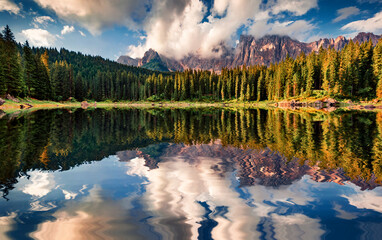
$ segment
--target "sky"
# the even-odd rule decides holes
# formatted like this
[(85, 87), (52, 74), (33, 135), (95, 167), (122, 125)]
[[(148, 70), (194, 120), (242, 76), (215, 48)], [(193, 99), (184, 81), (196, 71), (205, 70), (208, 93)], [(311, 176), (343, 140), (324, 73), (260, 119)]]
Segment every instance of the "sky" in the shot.
[(98, 55), (115, 61), (120, 55), (128, 55), (132, 57), (142, 57), (145, 51), (152, 48), (164, 55), (178, 59), (193, 53), (205, 57), (212, 57), (220, 53), (213, 50), (222, 44), (233, 47), (237, 44), (241, 34), (248, 34), (259, 38), (267, 34), (287, 35), (295, 39), (306, 42), (314, 41), (324, 37), (333, 38), (342, 35), (348, 38), (354, 37), (358, 32), (372, 32), (376, 34), (382, 34), (382, 0), (64, 0), (0, 0), (0, 28), (8, 24), (14, 33), (17, 41), (22, 42), (28, 41), (30, 45), (37, 46), (63, 48), (93, 55)]

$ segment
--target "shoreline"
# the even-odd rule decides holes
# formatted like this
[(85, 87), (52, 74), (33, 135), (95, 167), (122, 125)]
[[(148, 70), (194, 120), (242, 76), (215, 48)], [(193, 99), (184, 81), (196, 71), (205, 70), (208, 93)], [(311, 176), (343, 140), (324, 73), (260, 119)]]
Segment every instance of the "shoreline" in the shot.
[(94, 101), (90, 102), (63, 102), (45, 101), (26, 99), (17, 99), (18, 102), (10, 100), (6, 100), (4, 104), (0, 106), (0, 111), (8, 114), (16, 112), (29, 112), (44, 109), (76, 108), (81, 108), (85, 109), (90, 108), (141, 108), (145, 109), (154, 108), (276, 108), (288, 110), (299, 110), (332, 112), (338, 109), (351, 110), (365, 110), (369, 111), (374, 110), (382, 110), (382, 102), (364, 102), (358, 103), (336, 102), (335, 106), (325, 106), (321, 105), (317, 107), (318, 100), (313, 101), (297, 102), (284, 100), (279, 102), (272, 101), (254, 102), (237, 102), (233, 101), (221, 102), (192, 102), (180, 101), (174, 102), (170, 101), (154, 102), (141, 101), (131, 102), (98, 102)]

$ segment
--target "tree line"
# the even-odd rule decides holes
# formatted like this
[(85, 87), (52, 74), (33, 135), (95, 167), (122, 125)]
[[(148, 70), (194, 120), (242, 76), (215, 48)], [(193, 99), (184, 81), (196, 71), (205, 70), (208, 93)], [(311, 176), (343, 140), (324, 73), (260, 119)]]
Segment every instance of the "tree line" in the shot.
[(337, 51), (332, 48), (324, 49), (309, 54), (301, 53), (295, 60), (288, 56), (283, 61), (268, 66), (244, 66), (231, 69), (224, 68), (219, 73), (197, 70), (187, 70), (183, 72), (168, 73), (156, 72), (141, 68), (126, 66), (105, 59), (63, 49), (58, 50), (54, 48), (31, 48), (27, 42), (22, 45), (16, 43), (14, 35), (7, 25), (0, 36), (0, 97), (9, 94), (16, 97), (29, 97), (45, 100), (65, 101), (70, 99), (83, 100), (95, 100), (99, 101), (108, 100), (116, 101), (127, 100), (131, 101), (146, 100), (153, 101), (166, 100), (181, 101), (185, 100), (212, 101), (232, 100), (251, 101), (279, 100), (297, 97), (328, 96), (341, 98), (364, 99), (382, 98), (382, 39), (374, 47), (371, 41), (362, 43), (350, 41), (342, 50)]

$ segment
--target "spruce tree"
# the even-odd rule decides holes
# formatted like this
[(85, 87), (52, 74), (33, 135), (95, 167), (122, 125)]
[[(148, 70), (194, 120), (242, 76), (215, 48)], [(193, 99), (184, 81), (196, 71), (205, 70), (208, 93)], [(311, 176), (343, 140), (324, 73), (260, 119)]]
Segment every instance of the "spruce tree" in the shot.
[(9, 94), (14, 96), (18, 96), (21, 94), (22, 90), (21, 72), (20, 59), (19, 53), (17, 47), (14, 36), (11, 30), (7, 24), (2, 33), (3, 37), (4, 45), (4, 49), (3, 53), (1, 57), (3, 60), (4, 67), (5, 89), (6, 94)]
[(377, 83), (377, 87), (376, 94), (378, 98), (382, 98), (382, 39), (380, 39), (376, 46), (375, 46), (373, 54), (373, 71), (375, 80)]

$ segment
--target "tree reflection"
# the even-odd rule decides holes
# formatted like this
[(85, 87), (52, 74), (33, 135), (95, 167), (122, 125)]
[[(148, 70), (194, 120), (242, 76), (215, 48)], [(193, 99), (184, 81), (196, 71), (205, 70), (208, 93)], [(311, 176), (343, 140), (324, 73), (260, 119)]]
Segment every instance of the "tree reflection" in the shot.
[[(332, 113), (295, 111), (278, 109), (207, 109), (152, 109), (148, 110), (128, 109), (99, 109), (87, 110), (77, 109), (43, 110), (24, 115), (4, 116), (0, 119), (0, 187), (5, 197), (17, 181), (17, 177), (24, 175), (30, 170), (36, 169), (47, 170), (67, 170), (82, 164), (102, 159), (121, 150), (143, 148), (156, 143), (181, 143), (186, 145), (205, 144), (218, 141), (224, 146), (230, 146), (245, 150), (260, 150), (269, 149), (270, 153), (275, 152), (288, 162), (297, 159), (301, 163), (306, 162), (312, 167), (336, 171), (340, 168), (350, 180), (364, 184), (363, 189), (373, 188), (373, 183), (380, 184), (382, 180), (382, 114), (373, 112), (337, 111)], [(142, 152), (155, 168), (163, 147), (151, 148), (149, 152)], [(243, 172), (250, 171), (243, 162)], [(245, 151), (241, 157), (245, 158)]]

